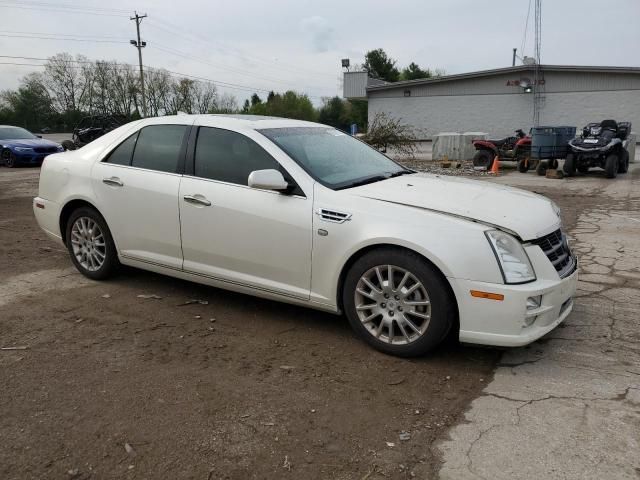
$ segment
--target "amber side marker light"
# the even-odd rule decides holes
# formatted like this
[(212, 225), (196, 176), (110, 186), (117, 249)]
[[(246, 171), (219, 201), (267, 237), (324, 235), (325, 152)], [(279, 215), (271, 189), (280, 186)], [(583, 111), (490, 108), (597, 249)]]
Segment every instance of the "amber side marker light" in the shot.
[(482, 298), (500, 301), (504, 301), (504, 295), (500, 294), (493, 293), (474, 290), (470, 290), (471, 296), (478, 298)]
[(45, 209), (45, 205), (42, 203), (36, 202), (36, 207), (41, 209)]

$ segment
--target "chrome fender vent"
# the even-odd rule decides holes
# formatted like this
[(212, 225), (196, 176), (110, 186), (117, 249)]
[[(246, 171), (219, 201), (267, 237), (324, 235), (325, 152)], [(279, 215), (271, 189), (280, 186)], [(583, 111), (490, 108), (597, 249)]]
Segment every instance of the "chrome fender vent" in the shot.
[(322, 220), (326, 221), (340, 224), (345, 222), (351, 220), (351, 215), (352, 214), (324, 208), (320, 208), (315, 212)]

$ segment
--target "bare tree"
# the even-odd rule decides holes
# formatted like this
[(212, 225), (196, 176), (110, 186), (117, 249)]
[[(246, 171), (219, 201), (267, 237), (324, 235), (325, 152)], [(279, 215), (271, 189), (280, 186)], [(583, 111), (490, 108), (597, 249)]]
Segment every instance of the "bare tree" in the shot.
[(414, 157), (417, 150), (416, 139), (415, 133), (411, 127), (405, 124), (399, 119), (390, 116), (383, 112), (377, 112), (374, 117), (363, 140), (373, 147), (386, 153), (387, 148), (391, 148), (401, 155), (410, 157)]
[(217, 97), (217, 90), (214, 84), (209, 82), (196, 82), (193, 87), (195, 106), (195, 112), (202, 114), (209, 113), (210, 111), (215, 105)]
[(210, 109), (210, 113), (235, 113), (239, 111), (238, 103), (236, 97), (228, 93), (223, 93), (216, 98), (215, 105)]
[(172, 84), (173, 80), (167, 71), (160, 69), (148, 69), (145, 75), (145, 91), (147, 98), (147, 103), (148, 111), (151, 116), (157, 116), (165, 114), (169, 111), (168, 103), (169, 103), (172, 90)]
[(45, 84), (53, 100), (54, 107), (59, 113), (67, 112), (80, 111), (82, 104), (82, 99), (86, 92), (88, 85), (82, 71), (78, 66), (87, 61), (86, 57), (81, 56), (77, 56), (75, 60), (69, 53), (61, 53), (49, 58), (45, 66), (45, 70), (44, 74)]

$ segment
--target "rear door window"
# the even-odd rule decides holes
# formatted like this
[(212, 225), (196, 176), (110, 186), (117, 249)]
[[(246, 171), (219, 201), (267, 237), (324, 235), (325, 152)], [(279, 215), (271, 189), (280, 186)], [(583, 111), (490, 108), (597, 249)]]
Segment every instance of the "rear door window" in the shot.
[(171, 173), (177, 173), (179, 169), (180, 159), (180, 155), (185, 136), (188, 130), (188, 126), (184, 125), (151, 125), (140, 130), (133, 154), (132, 166), (135, 167)]
[(135, 146), (137, 137), (138, 137), (138, 132), (136, 132), (115, 148), (104, 161), (113, 164), (120, 165), (124, 165), (128, 166), (131, 165), (131, 160)]

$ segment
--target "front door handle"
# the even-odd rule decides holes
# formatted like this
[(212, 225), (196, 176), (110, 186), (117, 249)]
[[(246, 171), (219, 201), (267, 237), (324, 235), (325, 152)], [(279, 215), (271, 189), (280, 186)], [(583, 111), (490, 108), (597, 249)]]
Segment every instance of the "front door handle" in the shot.
[(201, 195), (186, 195), (183, 197), (186, 202), (197, 205), (206, 206), (211, 206), (211, 202)]
[(117, 177), (112, 177), (108, 178), (104, 178), (102, 183), (108, 184), (106, 185), (121, 187), (124, 185), (122, 181)]

